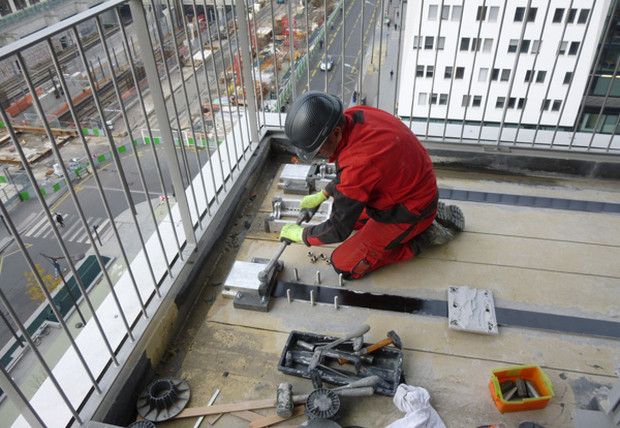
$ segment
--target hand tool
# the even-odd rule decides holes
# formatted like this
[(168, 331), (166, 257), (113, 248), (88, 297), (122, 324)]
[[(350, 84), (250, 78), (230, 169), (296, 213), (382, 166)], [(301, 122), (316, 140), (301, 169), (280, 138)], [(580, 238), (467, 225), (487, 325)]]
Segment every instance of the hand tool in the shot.
[(370, 326), (363, 324), (358, 329), (331, 343), (320, 347), (315, 348), (314, 354), (310, 363), (308, 367), (308, 372), (309, 372), (316, 368), (318, 364), (322, 361), (324, 351), (329, 350), (347, 341), (363, 335), (370, 330)]
[[(286, 248), (291, 242), (290, 240), (284, 239), (276, 253), (262, 271), (258, 273), (258, 278), (261, 283), (266, 284), (270, 273), (276, 263)], [(308, 209), (301, 209), (296, 222), (297, 225), (301, 225), (302, 222), (310, 220), (316, 211), (316, 209), (312, 210)]]
[[(376, 350), (392, 344), (398, 349), (402, 349), (402, 343), (400, 337), (393, 331), (389, 331), (387, 334), (387, 338), (380, 341), (374, 344), (355, 352), (355, 355), (365, 355), (372, 352)], [(338, 360), (340, 364), (344, 364), (349, 360), (342, 358)]]
[(277, 389), (276, 406), (276, 411), (277, 415), (283, 418), (288, 418), (292, 416), (294, 407), (293, 398), (292, 385), (289, 383), (280, 383)]

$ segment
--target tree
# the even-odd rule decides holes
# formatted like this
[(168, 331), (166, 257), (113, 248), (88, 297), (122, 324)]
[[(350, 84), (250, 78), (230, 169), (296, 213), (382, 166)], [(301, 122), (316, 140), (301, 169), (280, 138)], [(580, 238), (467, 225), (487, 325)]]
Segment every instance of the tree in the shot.
[[(46, 301), (45, 295), (38, 282), (34, 273), (29, 271), (25, 271), (24, 275), (26, 279), (26, 293), (30, 295), (31, 300), (38, 301), (40, 304)], [(46, 274), (45, 269), (36, 264), (35, 266), (48, 292), (52, 293), (61, 282), (61, 281), (58, 275)]]

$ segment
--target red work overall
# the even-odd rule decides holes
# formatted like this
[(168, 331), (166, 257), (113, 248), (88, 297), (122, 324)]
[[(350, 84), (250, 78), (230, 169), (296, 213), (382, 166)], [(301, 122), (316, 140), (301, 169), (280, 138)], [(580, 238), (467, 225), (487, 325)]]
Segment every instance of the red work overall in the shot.
[[(345, 110), (345, 122), (342, 139), (335, 153), (329, 160), (336, 163), (337, 177), (324, 189), (334, 198), (331, 218), (318, 225), (304, 229), (303, 240), (308, 245), (322, 245), (345, 241), (332, 253), (332, 263), (337, 272), (343, 273), (345, 278), (359, 278), (384, 265), (406, 260), (416, 255), (415, 246), (408, 244), (411, 239), (426, 229), (435, 218), (437, 199), (437, 186), (431, 160), (426, 150), (407, 126), (394, 116), (381, 110), (365, 106), (358, 106)], [(354, 229), (359, 230), (350, 237)]]

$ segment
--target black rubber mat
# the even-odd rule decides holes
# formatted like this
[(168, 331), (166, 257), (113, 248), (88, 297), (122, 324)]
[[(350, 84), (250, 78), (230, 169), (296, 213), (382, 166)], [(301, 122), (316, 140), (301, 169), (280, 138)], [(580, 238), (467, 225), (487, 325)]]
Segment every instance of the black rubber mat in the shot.
[[(291, 289), (291, 298), (297, 300), (310, 301), (310, 291), (314, 290), (314, 302), (329, 304), (334, 304), (334, 298), (338, 296), (338, 304), (343, 306), (364, 308), (422, 315), (448, 317), (447, 301), (442, 300), (424, 299), (403, 296), (361, 292), (345, 288), (337, 288), (278, 281), (271, 296), (287, 298), (287, 290)], [(593, 319), (501, 308), (495, 308), (498, 325), (521, 327), (586, 335), (620, 339), (620, 323)]]
[(543, 197), (534, 196), (475, 191), (439, 188), (439, 195), (440, 199), (502, 204), (532, 207), (591, 212), (608, 213), (620, 213), (620, 204), (603, 202)]

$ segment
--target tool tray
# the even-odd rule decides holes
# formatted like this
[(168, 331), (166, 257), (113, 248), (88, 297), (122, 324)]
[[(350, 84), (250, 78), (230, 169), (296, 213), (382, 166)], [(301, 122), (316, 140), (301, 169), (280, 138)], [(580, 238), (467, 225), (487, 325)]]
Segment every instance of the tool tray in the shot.
[[(323, 357), (322, 365), (329, 369), (317, 365), (317, 371), (324, 382), (341, 386), (361, 378), (373, 375), (379, 376), (382, 380), (375, 389), (376, 393), (393, 397), (399, 384), (405, 382), (402, 369), (403, 357), (402, 351), (393, 347), (385, 347), (376, 350), (366, 355), (372, 358), (372, 362), (361, 362), (358, 374), (353, 363), (346, 363), (341, 365), (336, 357), (327, 356)], [(307, 378), (311, 378), (308, 367), (314, 353), (298, 344), (298, 340), (304, 342), (319, 346), (334, 342), (340, 338), (317, 334), (295, 331), (291, 331), (278, 363), (278, 370), (286, 374)], [(331, 349), (353, 355), (353, 341), (347, 341)], [(363, 348), (372, 345), (364, 342)]]

